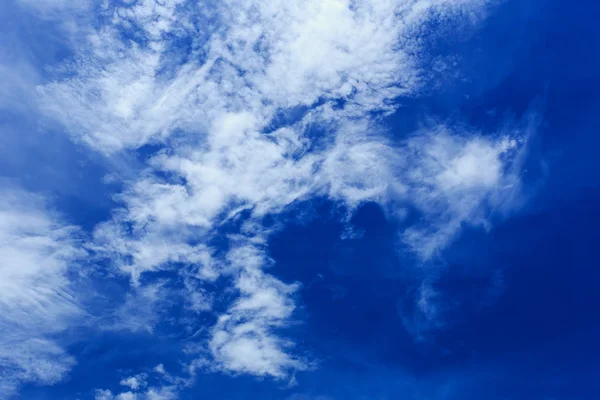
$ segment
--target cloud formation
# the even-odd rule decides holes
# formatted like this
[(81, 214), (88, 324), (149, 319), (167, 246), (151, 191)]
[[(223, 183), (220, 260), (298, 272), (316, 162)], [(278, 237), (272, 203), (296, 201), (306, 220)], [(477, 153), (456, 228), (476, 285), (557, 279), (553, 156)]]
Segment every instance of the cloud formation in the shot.
[(308, 368), (305, 362), (291, 355), (285, 351), (293, 345), (277, 335), (277, 329), (284, 327), (296, 307), (290, 296), (297, 289), (296, 285), (287, 285), (262, 271), (266, 263), (264, 252), (256, 244), (244, 242), (234, 244), (233, 248), (227, 255), (228, 262), (235, 271), (235, 288), (239, 293), (239, 297), (218, 320), (212, 331), (209, 347), (213, 360), (212, 369), (263, 376), (269, 375), (278, 378), (283, 378), (291, 371)]
[[(184, 279), (190, 307), (198, 312), (211, 312), (210, 296), (205, 295), (205, 283), (227, 279), (237, 297), (218, 314), (205, 344), (212, 370), (285, 378), (293, 371), (310, 366), (293, 352), (293, 344), (279, 335), (293, 317), (295, 285), (282, 282), (267, 273), (268, 258), (265, 252), (270, 230), (261, 223), (265, 216), (277, 214), (291, 204), (316, 196), (326, 196), (353, 209), (365, 201), (406, 202), (423, 214), (422, 222), (405, 230), (402, 240), (424, 259), (430, 258), (459, 232), (462, 224), (486, 224), (485, 205), (493, 205), (498, 192), (516, 183), (518, 176), (507, 173), (520, 143), (508, 133), (495, 138), (457, 132), (442, 125), (418, 132), (406, 140), (391, 140), (380, 121), (396, 109), (398, 96), (417, 96), (426, 77), (419, 64), (425, 44), (422, 31), (432, 19), (441, 25), (454, 18), (463, 18), (466, 26), (483, 18), (486, 2), (473, 0), (434, 1), (422, 0), (349, 1), (345, 0), (278, 1), (256, 2), (245, 0), (199, 3), (181, 0), (162, 1), (144, 0), (133, 2), (102, 2), (97, 25), (86, 25), (88, 16), (77, 14), (84, 40), (74, 43), (74, 57), (55, 71), (54, 80), (37, 87), (40, 107), (46, 117), (61, 124), (73, 138), (104, 154), (151, 148), (146, 169), (135, 178), (124, 181), (125, 189), (118, 197), (122, 207), (114, 212), (112, 219), (96, 227), (91, 249), (110, 260), (115, 271), (130, 276), (137, 294), (128, 299), (123, 312), (141, 296), (154, 293), (143, 276), (163, 270), (177, 271)], [(217, 254), (210, 243), (232, 225), (238, 230), (226, 238), (228, 250)], [(145, 321), (130, 321), (132, 329), (151, 329), (151, 309)]]
[(405, 181), (407, 182), (409, 200), (423, 215), (424, 222), (410, 227), (402, 234), (405, 242), (424, 259), (428, 259), (448, 244), (460, 230), (463, 224), (487, 226), (488, 216), (495, 207), (499, 207), (518, 188), (520, 179), (519, 174), (513, 167), (524, 147), (524, 142), (527, 138), (519, 132), (503, 132), (501, 136), (485, 136), (471, 133), (451, 132), (443, 125), (411, 138), (407, 144)]
[[(127, 387), (129, 389), (118, 393), (114, 394), (111, 390), (99, 389), (95, 390), (94, 396), (95, 400), (174, 400), (178, 398), (178, 390), (187, 383), (179, 379), (171, 377), (165, 370), (163, 365), (161, 363), (153, 369), (153, 374), (141, 373), (134, 376), (125, 377), (120, 381), (120, 385)], [(159, 380), (159, 384), (149, 385), (147, 380), (152, 379)]]
[(77, 259), (85, 256), (77, 229), (61, 222), (60, 218), (47, 209), (43, 199), (19, 190), (3, 189), (0, 196), (0, 329), (3, 333), (0, 342), (0, 396), (9, 396), (23, 383), (51, 384), (60, 381), (75, 363), (75, 359), (69, 355), (53, 340), (53, 335), (67, 329), (73, 321), (82, 316), (83, 312), (72, 289), (69, 273)]

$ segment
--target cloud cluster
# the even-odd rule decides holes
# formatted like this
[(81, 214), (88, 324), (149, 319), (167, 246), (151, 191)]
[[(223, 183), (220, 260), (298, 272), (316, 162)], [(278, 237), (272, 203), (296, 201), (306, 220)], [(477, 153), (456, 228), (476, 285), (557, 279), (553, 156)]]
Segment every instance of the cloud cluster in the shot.
[[(181, 386), (186, 384), (179, 379), (174, 378), (166, 372), (163, 365), (160, 364), (153, 369), (153, 374), (141, 373), (133, 376), (125, 377), (120, 381), (120, 385), (127, 387), (128, 390), (115, 394), (110, 390), (105, 390), (101, 389), (95, 390), (94, 396), (95, 400), (174, 400), (178, 398), (177, 394)], [(148, 382), (149, 379), (159, 380), (159, 384), (151, 385)]]
[(278, 112), (331, 100), (349, 101), (342, 112), (328, 113), (329, 118), (339, 118), (338, 114), (362, 116), (367, 112), (395, 109), (391, 101), (397, 96), (414, 92), (420, 81), (417, 65), (421, 47), (419, 31), (431, 16), (443, 21), (455, 12), (475, 18), (480, 16), (482, 2), (471, 0), (436, 1), (410, 0), (361, 1), (331, 0), (254, 2), (247, 0), (201, 3), (172, 0), (162, 2), (143, 0), (129, 4), (105, 2), (100, 10), (104, 24), (88, 33), (86, 42), (80, 44), (77, 57), (67, 68), (66, 78), (40, 87), (41, 100), (48, 115), (63, 122), (72, 134), (102, 151), (113, 151), (163, 139), (179, 129), (205, 136), (230, 118), (237, 120), (248, 113), (251, 117), (248, 127), (261, 132)]
[[(110, 259), (116, 271), (129, 275), (140, 294), (145, 293), (143, 275), (166, 269), (182, 271), (191, 302), (198, 311), (208, 310), (210, 301), (197, 293), (204, 283), (221, 278), (231, 281), (237, 297), (217, 318), (206, 345), (212, 369), (280, 378), (297, 369), (307, 368), (307, 363), (292, 354), (293, 345), (278, 334), (293, 316), (295, 285), (286, 285), (267, 273), (264, 247), (270, 232), (260, 224), (263, 217), (278, 213), (291, 204), (320, 194), (353, 208), (365, 201), (387, 202), (391, 199), (408, 202), (423, 214), (422, 222), (404, 231), (403, 240), (426, 259), (454, 238), (463, 223), (485, 223), (483, 212), (499, 191), (514, 184), (517, 177), (506, 173), (519, 144), (513, 137), (482, 138), (440, 126), (421, 132), (399, 143), (387, 140), (380, 119), (395, 110), (397, 96), (416, 96), (424, 77), (419, 65), (425, 27), (432, 18), (440, 24), (458, 16), (472, 22), (481, 17), (486, 2), (471, 0), (348, 0), (268, 1), (232, 0), (209, 2), (139, 0), (135, 2), (102, 2), (99, 23), (86, 31), (85, 40), (75, 45), (75, 57), (56, 71), (56, 79), (37, 88), (44, 115), (62, 124), (74, 138), (105, 154), (151, 146), (156, 149), (138, 177), (128, 181), (113, 219), (95, 228), (93, 250)], [(209, 243), (231, 225), (243, 227), (227, 240), (228, 251), (217, 256)], [(152, 329), (138, 323), (131, 329)]]
[(143, 392), (132, 392), (130, 391), (114, 394), (109, 390), (97, 390), (95, 396), (95, 400), (173, 400), (177, 399), (177, 393), (171, 388), (165, 388), (161, 387), (159, 388), (151, 388)]

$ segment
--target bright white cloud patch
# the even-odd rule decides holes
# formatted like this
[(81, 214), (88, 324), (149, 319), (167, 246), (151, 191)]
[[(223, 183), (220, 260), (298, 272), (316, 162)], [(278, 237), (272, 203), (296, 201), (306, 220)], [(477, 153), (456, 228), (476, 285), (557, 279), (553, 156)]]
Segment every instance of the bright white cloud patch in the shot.
[(137, 390), (146, 386), (146, 378), (147, 378), (146, 374), (138, 374), (138, 375), (125, 378), (120, 382), (121, 385), (126, 386), (132, 389), (133, 390)]
[(0, 330), (2, 334), (0, 338), (0, 396), (7, 397), (22, 383), (52, 384), (60, 381), (75, 363), (74, 359), (52, 340), (52, 335), (66, 329), (74, 319), (83, 314), (71, 290), (68, 272), (72, 263), (79, 257), (84, 255), (78, 244), (76, 229), (61, 223), (59, 218), (47, 210), (42, 200), (30, 194), (15, 190), (4, 189), (0, 195)]
[[(481, 17), (484, 1), (376, 0), (303, 0), (194, 2), (145, 0), (133, 2), (102, 2), (100, 23), (86, 31), (86, 39), (75, 46), (76, 57), (62, 67), (54, 81), (38, 87), (40, 106), (48, 117), (62, 123), (72, 136), (100, 152), (113, 153), (151, 144), (159, 145), (142, 174), (129, 182), (119, 198), (123, 207), (95, 230), (94, 250), (108, 257), (117, 270), (130, 276), (139, 296), (144, 293), (143, 274), (178, 267), (185, 279), (190, 309), (200, 312), (210, 309), (210, 300), (200, 288), (221, 276), (231, 281), (238, 296), (217, 319), (206, 345), (212, 369), (280, 378), (308, 365), (293, 354), (293, 344), (279, 336), (296, 308), (291, 297), (296, 287), (284, 284), (266, 273), (264, 247), (270, 233), (261, 224), (262, 216), (279, 213), (292, 203), (320, 194), (344, 203), (351, 209), (366, 201), (407, 200), (424, 214), (425, 225), (407, 229), (403, 239), (426, 259), (452, 239), (463, 223), (482, 223), (481, 206), (511, 181), (505, 175), (515, 143), (513, 139), (485, 139), (436, 128), (400, 143), (387, 142), (377, 116), (393, 112), (399, 95), (415, 96), (425, 76), (418, 66), (423, 44), (421, 29), (432, 17), (440, 24), (456, 16), (474, 21)], [(230, 249), (225, 256), (216, 256), (209, 244), (225, 223), (248, 218), (237, 236), (229, 238)], [(137, 297), (131, 297), (123, 308), (136, 305)]]
[(472, 134), (454, 133), (442, 126), (430, 131), (421, 133), (408, 141), (406, 151), (405, 180), (409, 189), (408, 197), (412, 204), (424, 214), (423, 224), (410, 227), (404, 233), (404, 240), (426, 260), (451, 241), (464, 223), (487, 225), (487, 215), (505, 199), (501, 192), (515, 190), (520, 179), (511, 166), (521, 150), (523, 138), (516, 134), (514, 140), (507, 136), (497, 138), (481, 137)]

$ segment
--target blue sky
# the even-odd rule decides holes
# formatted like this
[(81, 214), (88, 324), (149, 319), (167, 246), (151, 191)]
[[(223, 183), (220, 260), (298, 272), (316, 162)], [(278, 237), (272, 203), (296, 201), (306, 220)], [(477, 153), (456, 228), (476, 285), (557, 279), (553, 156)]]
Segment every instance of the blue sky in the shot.
[(600, 9), (594, 2), (519, 0), (224, 0), (3, 0), (0, 11), (0, 399), (165, 400), (177, 399), (405, 400), (579, 400), (600, 398), (598, 359), (600, 284), (596, 246), (600, 239), (600, 169), (598, 163), (600, 32), (594, 17)]

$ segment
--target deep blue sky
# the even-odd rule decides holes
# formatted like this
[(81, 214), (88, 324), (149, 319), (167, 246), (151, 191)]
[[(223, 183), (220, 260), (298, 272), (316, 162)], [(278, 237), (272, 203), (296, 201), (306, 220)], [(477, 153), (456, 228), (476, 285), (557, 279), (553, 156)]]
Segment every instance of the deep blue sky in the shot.
[[(145, 48), (155, 39), (142, 25), (161, 19), (161, 13), (114, 28), (120, 38), (100, 36), (100, 47), (88, 37), (109, 27), (109, 13), (97, 4), (79, 7), (67, 2), (41, 8), (28, 1), (7, 0), (0, 4), (0, 155), (3, 194), (0, 274), (7, 295), (0, 297), (0, 332), (9, 338), (0, 342), (0, 397), (19, 399), (270, 399), (293, 400), (385, 399), (446, 400), (583, 400), (600, 398), (599, 334), (600, 274), (597, 249), (600, 238), (599, 98), (600, 82), (600, 6), (591, 1), (509, 0), (448, 11), (440, 5), (403, 33), (398, 47), (415, 56), (409, 69), (420, 75), (418, 84), (382, 80), (365, 54), (349, 45), (348, 57), (366, 57), (364, 69), (341, 65), (335, 73), (366, 82), (373, 92), (356, 83), (351, 95), (341, 95), (332, 88), (286, 92), (295, 82), (286, 71), (274, 91), (246, 63), (218, 58), (210, 72), (215, 91), (234, 86), (223, 102), (257, 89), (266, 110), (254, 127), (264, 142), (282, 143), (278, 137), (263, 139), (279, 128), (292, 128), (307, 145), (284, 154), (281, 162), (261, 170), (251, 165), (208, 181), (209, 169), (185, 170), (186, 162), (206, 163), (203, 153), (215, 148), (227, 122), (212, 114), (189, 117), (200, 107), (221, 107), (223, 103), (188, 104), (199, 99), (177, 86), (166, 101), (180, 102), (174, 109), (145, 112), (186, 67), (200, 68), (217, 45), (209, 42), (236, 23), (219, 19), (219, 6), (207, 1), (205, 16), (186, 1), (173, 8), (175, 21), (187, 14), (195, 30), (160, 32), (161, 53), (149, 92), (144, 85), (122, 88), (131, 78), (125, 68), (145, 68), (130, 44)], [(449, 192), (427, 183), (430, 165), (423, 160), (433, 144), (437, 125), (446, 127), (460, 155), (479, 145), (492, 149), (502, 136), (518, 138), (517, 149), (475, 159), (475, 171), (487, 171), (492, 161), (500, 163), (499, 177)], [(347, 127), (370, 125), (358, 143), (385, 143), (398, 158), (370, 147), (342, 148), (340, 154), (357, 156), (329, 167), (328, 161), (318, 162), (292, 186), (281, 184), (297, 178), (292, 171), (280, 182), (269, 174), (285, 170), (286, 161), (302, 162), (315, 154), (335, 154)], [(135, 185), (145, 180), (184, 187), (184, 193), (206, 193), (210, 199), (173, 197), (184, 210), (166, 223), (169, 199), (144, 208), (157, 193)], [(235, 250), (258, 248), (261, 260), (255, 288), (243, 289), (249, 256)], [(241, 345), (234, 333), (245, 322), (251, 327), (250, 339), (273, 344), (286, 355), (280, 357), (251, 342)], [(363, 189), (390, 177), (385, 166), (404, 189), (389, 184), (383, 192), (361, 196), (334, 187)], [(209, 248), (216, 272), (215, 278), (199, 278), (207, 264), (189, 255), (189, 248)], [(122, 98), (139, 95), (139, 110), (120, 117), (108, 109)], [(171, 258), (153, 263), (160, 254), (143, 261), (135, 249), (141, 241), (152, 250), (165, 243)], [(49, 229), (18, 225), (26, 213), (43, 213), (53, 221)], [(35, 347), (12, 351), (12, 346), (39, 340), (55, 344), (60, 352), (38, 354)], [(259, 154), (254, 164), (270, 157), (261, 147), (223, 147), (222, 154)], [(274, 44), (263, 37), (251, 48), (274, 64), (285, 51), (266, 53)], [(57, 247), (15, 246), (13, 241), (48, 235)], [(336, 62), (325, 58), (317, 71), (302, 77), (326, 87), (330, 75), (318, 75)], [(38, 252), (42, 270), (20, 265), (19, 251)], [(316, 48), (331, 38), (309, 25), (310, 37), (301, 45)], [(246, 109), (249, 96), (222, 107), (231, 113)], [(143, 373), (141, 387), (128, 387), (121, 380)], [(192, 308), (194, 292), (209, 300), (201, 311)], [(379, 89), (386, 106), (365, 106)], [(441, 237), (432, 254), (420, 249), (432, 237)], [(234, 188), (221, 197), (212, 189), (231, 181)], [(66, 239), (56, 232), (64, 226), (79, 227)], [(62, 315), (66, 296), (79, 311)], [(214, 345), (219, 330), (230, 334), (225, 344)], [(414, 228), (425, 238), (421, 243), (406, 238)], [(232, 69), (245, 86), (226, 82)], [(311, 10), (282, 9), (276, 18)], [(353, 42), (369, 31), (351, 27)], [(386, 94), (395, 85), (410, 87), (405, 93)], [(260, 293), (269, 304), (253, 310)], [(100, 231), (108, 225), (120, 227), (104, 237)], [(94, 78), (116, 76), (116, 86)], [(246, 143), (233, 133), (224, 143)], [(104, 59), (99, 50), (124, 52)], [(193, 215), (208, 215), (209, 225), (198, 222)], [(324, 55), (302, 50), (302, 59)], [(469, 171), (460, 184), (480, 177)], [(286, 38), (286, 26), (270, 34)], [(226, 204), (209, 214), (214, 201)], [(300, 195), (287, 195), (300, 187), (308, 188)], [(125, 42), (124, 51), (109, 40)], [(25, 278), (13, 271), (30, 269)], [(161, 363), (166, 374), (152, 370)], [(223, 45), (232, 52), (238, 42)], [(165, 167), (167, 157), (179, 160)], [(451, 224), (452, 234), (440, 236)], [(375, 35), (364, 43), (384, 39)]]

